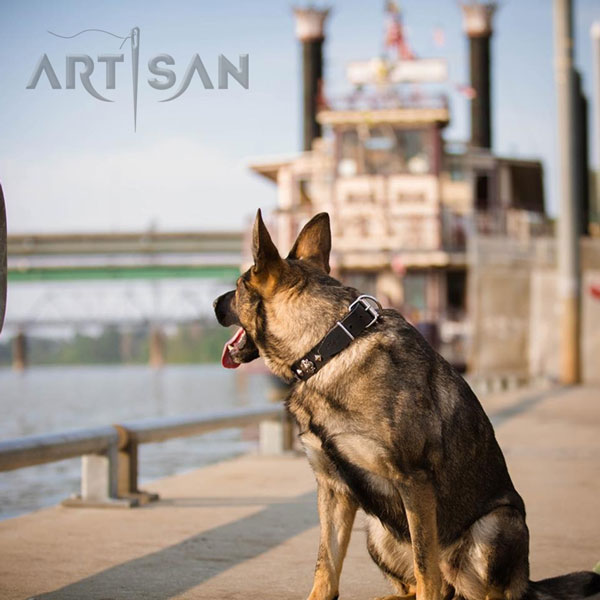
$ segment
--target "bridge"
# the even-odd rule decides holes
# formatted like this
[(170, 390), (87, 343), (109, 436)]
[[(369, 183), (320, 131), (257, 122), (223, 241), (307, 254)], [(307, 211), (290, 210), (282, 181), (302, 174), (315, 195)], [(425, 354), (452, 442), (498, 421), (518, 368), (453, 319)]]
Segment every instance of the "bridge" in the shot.
[(161, 365), (164, 360), (162, 346), (162, 329), (167, 326), (198, 321), (210, 316), (212, 300), (231, 286), (239, 274), (245, 235), (240, 231), (200, 232), (165, 232), (148, 231), (133, 233), (45, 234), (8, 235), (8, 295), (5, 328), (13, 340), (13, 365), (19, 369), (26, 365), (25, 332), (53, 328), (86, 328), (113, 325), (121, 328), (144, 327), (150, 330), (151, 364)]
[(186, 232), (166, 233), (150, 231), (135, 233), (43, 234), (8, 235), (8, 279), (15, 282), (34, 281), (108, 279), (144, 279), (202, 277), (230, 279), (238, 274), (242, 251), (243, 235), (241, 231), (217, 232)]

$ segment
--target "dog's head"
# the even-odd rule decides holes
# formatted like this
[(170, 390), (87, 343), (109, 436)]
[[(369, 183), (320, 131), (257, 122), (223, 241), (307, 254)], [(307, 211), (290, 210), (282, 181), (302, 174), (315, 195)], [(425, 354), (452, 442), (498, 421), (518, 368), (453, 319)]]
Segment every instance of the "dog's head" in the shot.
[(291, 377), (290, 365), (312, 347), (325, 333), (347, 304), (347, 294), (339, 282), (328, 276), (331, 239), (329, 216), (325, 213), (318, 214), (305, 225), (286, 259), (281, 258), (264, 224), (259, 210), (254, 224), (252, 242), (253, 266), (238, 278), (236, 288), (216, 299), (214, 303), (215, 315), (222, 326), (238, 325), (237, 333), (225, 345), (222, 357), (223, 366), (233, 368), (262, 356), (273, 371), (285, 378)]

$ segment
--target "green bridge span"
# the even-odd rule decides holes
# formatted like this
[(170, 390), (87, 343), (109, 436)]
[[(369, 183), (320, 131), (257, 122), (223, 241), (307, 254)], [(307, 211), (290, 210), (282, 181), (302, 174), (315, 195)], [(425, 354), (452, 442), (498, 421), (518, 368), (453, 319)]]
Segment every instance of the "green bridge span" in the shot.
[(239, 275), (242, 258), (243, 232), (177, 232), (173, 233), (141, 232), (135, 233), (46, 234), (24, 234), (8, 236), (8, 282), (116, 279), (126, 280), (139, 279), (189, 278), (205, 278), (227, 280), (235, 279)]

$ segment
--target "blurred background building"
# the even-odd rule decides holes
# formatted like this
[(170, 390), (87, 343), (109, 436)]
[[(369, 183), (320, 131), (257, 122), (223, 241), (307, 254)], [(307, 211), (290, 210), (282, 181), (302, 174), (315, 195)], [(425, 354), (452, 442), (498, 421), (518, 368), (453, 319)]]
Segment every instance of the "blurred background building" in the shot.
[[(279, 206), (271, 221), (280, 250), (287, 251), (304, 222), (318, 212), (327, 211), (332, 217), (333, 273), (347, 284), (378, 297), (385, 304), (399, 309), (452, 364), (471, 373), (510, 373), (526, 376), (556, 376), (556, 360), (551, 293), (555, 261), (552, 223), (545, 213), (542, 162), (492, 154), (490, 51), (495, 3), (462, 3), (464, 31), (469, 42), (470, 84), (459, 86), (471, 103), (471, 137), (467, 142), (450, 143), (442, 135), (451, 118), (447, 97), (439, 87), (456, 85), (448, 80), (446, 62), (440, 58), (421, 58), (408, 44), (399, 7), (393, 1), (386, 4), (385, 53), (370, 60), (347, 65), (348, 95), (340, 99), (328, 98), (322, 75), (323, 49), (328, 11), (312, 8), (295, 10), (296, 31), (302, 50), (303, 116), (303, 152), (296, 157), (252, 162), (252, 170), (277, 184)], [(592, 367), (594, 351), (599, 349), (596, 328), (582, 329), (588, 362), (587, 376), (596, 376)], [(581, 163), (587, 172), (586, 110), (582, 110), (580, 123)], [(587, 268), (599, 268), (596, 244), (583, 244)], [(582, 212), (581, 233), (588, 233), (589, 207)], [(593, 311), (586, 313), (586, 323), (600, 316)], [(586, 106), (579, 88), (580, 105)]]
[[(330, 97), (324, 74), (327, 24), (333, 17), (326, 8), (295, 8), (294, 17), (300, 56), (302, 151), (295, 156), (252, 160), (250, 169), (277, 187), (277, 207), (269, 219), (281, 252), (287, 252), (301, 226), (316, 212), (327, 211), (332, 217), (334, 274), (348, 284), (376, 296), (385, 304), (399, 309), (453, 365), (474, 375), (556, 378), (559, 372), (559, 302), (554, 221), (547, 216), (542, 162), (492, 153), (492, 51), (496, 5), (491, 2), (466, 2), (455, 7), (462, 14), (465, 43), (468, 47), (469, 82), (452, 81), (446, 58), (422, 55), (411, 46), (401, 7), (395, 2), (385, 3), (381, 55), (346, 64), (347, 93)], [(233, 282), (250, 244), (241, 231), (163, 233), (150, 229), (137, 233), (38, 235), (28, 233), (8, 235), (8, 265), (11, 295), (0, 361), (22, 369), (29, 362), (51, 362), (67, 355), (84, 362), (94, 359), (90, 339), (106, 333), (105, 350), (94, 357), (101, 361), (149, 362), (156, 367), (170, 360), (186, 362), (215, 360), (226, 334), (211, 323), (210, 300)], [(599, 315), (600, 261), (596, 174), (588, 171), (588, 105), (579, 76), (575, 76), (573, 93), (577, 101), (575, 129), (578, 172), (579, 232), (582, 236), (582, 349), (584, 378), (595, 378), (594, 357), (600, 350)], [(450, 105), (450, 90), (470, 104), (470, 139), (450, 140), (445, 132), (461, 107)], [(77, 350), (64, 351), (65, 335), (53, 344), (32, 339), (34, 334), (49, 327), (80, 332)], [(600, 57), (600, 33), (594, 31), (595, 54)]]

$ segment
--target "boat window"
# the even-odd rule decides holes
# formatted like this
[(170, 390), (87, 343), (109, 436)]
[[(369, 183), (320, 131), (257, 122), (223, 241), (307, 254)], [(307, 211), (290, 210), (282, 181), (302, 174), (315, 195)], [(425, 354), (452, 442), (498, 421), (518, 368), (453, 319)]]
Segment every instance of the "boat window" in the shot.
[(385, 124), (370, 126), (361, 123), (360, 127), (349, 127), (340, 133), (339, 142), (340, 146), (337, 171), (339, 176), (348, 177), (364, 174), (371, 175), (388, 175), (408, 173), (416, 175), (430, 173), (433, 161), (431, 160), (432, 146), (428, 129), (408, 129)]

